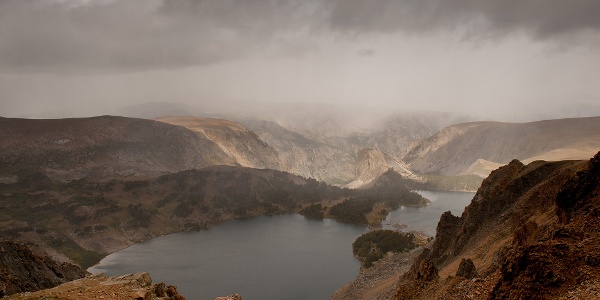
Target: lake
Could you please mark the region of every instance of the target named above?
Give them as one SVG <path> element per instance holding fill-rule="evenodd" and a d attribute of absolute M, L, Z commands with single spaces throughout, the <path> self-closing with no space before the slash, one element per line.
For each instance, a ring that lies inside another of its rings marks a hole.
<path fill-rule="evenodd" d="M 259 217 L 225 222 L 206 231 L 178 233 L 156 238 L 109 255 L 88 271 L 113 276 L 139 272 L 150 272 L 154 282 L 164 282 L 177 286 L 180 293 L 189 299 L 212 300 L 217 297 L 238 293 L 246 299 L 275 300 L 283 299 L 318 300 L 326 299 L 338 288 L 353 280 L 358 273 L 360 265 L 353 255 L 351 245 L 356 238 L 368 230 L 362 227 L 338 223 L 332 220 L 309 220 L 299 215 L 281 215 L 268 217 Z M 445 211 L 450 210 L 459 215 L 472 197 L 474 193 L 461 193 L 418 191 L 432 201 L 431 205 L 421 208 L 409 208 L 403 207 L 391 212 L 386 221 L 390 223 L 400 222 L 409 225 L 409 229 L 417 229 L 433 235 L 440 215 Z"/>
<path fill-rule="evenodd" d="M 248 300 L 257 299 L 267 300 L 288 299 L 327 299 L 336 289 L 350 281 L 358 274 L 360 264 L 352 254 L 351 244 L 357 237 L 366 232 L 366 228 L 338 223 L 332 220 L 309 220 L 299 215 L 281 215 L 269 217 L 259 217 L 223 223 L 206 231 L 179 233 L 153 239 L 109 255 L 96 266 L 89 269 L 92 274 L 102 272 L 111 276 L 145 271 L 150 272 L 154 282 L 163 282 L 176 285 L 180 293 L 190 299 L 208 299 L 213 300 L 217 297 L 238 293 Z"/>
<path fill-rule="evenodd" d="M 383 224 L 383 228 L 392 229 L 391 224 L 399 223 L 409 225 L 404 230 L 414 230 L 421 231 L 430 236 L 435 236 L 436 227 L 440 217 L 445 211 L 451 211 L 453 215 L 460 216 L 475 194 L 472 192 L 455 192 L 433 191 L 416 191 L 424 197 L 430 200 L 431 204 L 425 207 L 402 207 L 390 212 Z"/>

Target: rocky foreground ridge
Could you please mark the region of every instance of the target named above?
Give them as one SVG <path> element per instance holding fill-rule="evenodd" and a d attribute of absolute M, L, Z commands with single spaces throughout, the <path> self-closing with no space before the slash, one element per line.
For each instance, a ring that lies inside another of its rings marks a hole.
<path fill-rule="evenodd" d="M 431 249 L 426 249 L 415 261 L 409 271 L 403 274 L 398 282 L 393 299 L 600 299 L 600 152 L 589 161 L 533 162 L 527 166 L 516 160 L 492 173 L 483 183 L 471 203 L 460 217 L 445 213 L 438 224 L 436 237 Z"/>
<path fill-rule="evenodd" d="M 49 257 L 43 254 L 35 253 L 26 245 L 18 242 L 4 240 L 0 240 L 0 297 L 20 292 L 36 291 L 42 289 L 50 288 L 66 282 L 84 277 L 87 273 L 75 265 L 66 262 L 60 263 Z"/>
<path fill-rule="evenodd" d="M 179 294 L 175 286 L 169 285 L 162 283 L 153 284 L 150 276 L 147 272 L 138 273 L 112 277 L 103 276 L 103 274 L 93 275 L 56 286 L 56 287 L 35 292 L 17 294 L 10 297 L 10 299 L 36 300 L 43 299 L 85 300 L 92 299 L 119 300 L 125 299 L 180 300 L 185 300 L 186 298 Z"/>

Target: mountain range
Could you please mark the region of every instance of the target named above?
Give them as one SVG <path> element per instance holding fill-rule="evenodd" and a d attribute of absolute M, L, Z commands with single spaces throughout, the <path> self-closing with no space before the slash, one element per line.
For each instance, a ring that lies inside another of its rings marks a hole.
<path fill-rule="evenodd" d="M 269 120 L 253 116 L 229 116 L 206 114 L 168 117 L 167 112 L 194 113 L 192 108 L 166 110 L 160 105 L 138 112 L 148 118 L 108 116 L 62 119 L 30 119 L 0 118 L 0 238 L 24 241 L 42 248 L 59 261 L 89 266 L 105 255 L 132 244 L 172 232 L 205 229 L 217 223 L 236 218 L 292 212 L 358 224 L 376 223 L 398 205 L 426 206 L 427 200 L 409 191 L 416 188 L 469 189 L 458 178 L 478 177 L 483 182 L 471 204 L 460 218 L 445 213 L 440 220 L 435 240 L 399 282 L 387 280 L 386 295 L 402 299 L 426 299 L 441 291 L 452 299 L 459 279 L 446 279 L 460 269 L 477 268 L 483 283 L 459 292 L 479 291 L 498 298 L 514 294 L 510 286 L 514 282 L 527 286 L 527 276 L 546 276 L 522 268 L 518 262 L 536 245 L 545 242 L 542 255 L 551 255 L 556 243 L 566 243 L 568 249 L 557 249 L 575 261 L 583 258 L 582 272 L 595 272 L 597 258 L 593 248 L 581 240 L 586 257 L 570 251 L 578 244 L 561 236 L 565 229 L 570 237 L 589 237 L 594 244 L 598 238 L 587 229 L 578 231 L 568 224 L 582 225 L 596 215 L 598 157 L 585 162 L 598 151 L 600 143 L 600 117 L 550 120 L 525 123 L 474 121 L 470 116 L 432 112 L 411 112 L 387 114 L 377 119 L 373 111 L 351 118 L 361 110 L 356 108 L 333 112 L 327 106 L 312 115 L 303 107 L 288 113 L 280 112 Z M 583 283 L 571 281 L 572 275 L 557 265 L 556 273 L 570 280 L 555 282 L 560 288 L 546 288 L 545 292 L 556 295 Z M 584 276 L 585 280 L 596 280 L 594 276 Z"/>

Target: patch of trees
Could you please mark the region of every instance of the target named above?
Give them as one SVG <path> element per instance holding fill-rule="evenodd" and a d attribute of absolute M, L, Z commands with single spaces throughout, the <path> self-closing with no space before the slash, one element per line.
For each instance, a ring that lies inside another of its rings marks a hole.
<path fill-rule="evenodd" d="M 344 201 L 335 205 L 330 209 L 329 213 L 339 222 L 355 224 L 366 225 L 368 224 L 365 214 L 371 212 L 375 203 L 375 200 L 367 197 L 356 197 Z"/>
<path fill-rule="evenodd" d="M 322 205 L 320 204 L 313 204 L 311 205 L 306 207 L 300 211 L 300 214 L 310 219 L 322 220 L 324 216 L 324 209 Z"/>
<path fill-rule="evenodd" d="M 389 230 L 376 230 L 364 234 L 357 238 L 352 245 L 354 255 L 358 257 L 361 262 L 363 267 L 368 268 L 372 266 L 374 262 L 380 260 L 387 252 L 396 252 L 394 253 L 405 252 L 413 249 L 418 246 L 415 241 L 415 237 L 413 233 L 406 233 Z"/>

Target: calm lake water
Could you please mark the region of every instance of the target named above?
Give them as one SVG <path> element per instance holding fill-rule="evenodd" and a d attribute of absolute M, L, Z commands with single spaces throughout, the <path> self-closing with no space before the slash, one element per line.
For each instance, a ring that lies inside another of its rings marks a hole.
<path fill-rule="evenodd" d="M 150 272 L 154 282 L 163 282 L 176 285 L 180 293 L 190 299 L 208 299 L 213 300 L 217 297 L 238 293 L 248 300 L 313 299 L 327 299 L 336 289 L 354 279 L 358 272 L 360 265 L 352 253 L 351 244 L 357 237 L 366 232 L 366 228 L 338 223 L 332 220 L 319 221 L 306 219 L 299 215 L 280 215 L 282 216 L 262 217 L 231 221 L 201 232 L 179 233 L 153 239 L 109 255 L 96 266 L 88 270 L 93 273 L 104 273 L 111 276 L 144 271 Z"/>
<path fill-rule="evenodd" d="M 453 215 L 460 216 L 475 194 L 471 192 L 452 192 L 430 191 L 416 191 L 424 197 L 430 200 L 431 204 L 426 207 L 417 208 L 409 207 L 402 207 L 389 213 L 384 223 L 384 228 L 392 228 L 389 224 L 401 223 L 409 226 L 405 230 L 416 230 L 421 231 L 430 236 L 435 236 L 435 232 L 440 216 L 446 211 L 451 211 Z"/>
<path fill-rule="evenodd" d="M 358 272 L 360 264 L 352 254 L 351 245 L 357 237 L 366 232 L 366 228 L 338 223 L 332 220 L 314 221 L 299 215 L 270 216 L 231 221 L 214 227 L 206 231 L 179 233 L 153 239 L 112 254 L 103 259 L 97 266 L 87 269 L 92 273 L 104 273 L 111 276 L 140 272 L 150 272 L 154 282 L 163 282 L 176 285 L 180 293 L 189 299 L 212 300 L 217 297 L 238 293 L 248 300 L 278 300 L 282 299 L 317 300 L 327 299 L 338 288 L 354 279 Z M 433 236 L 440 216 L 444 211 L 450 210 L 459 216 L 474 194 L 468 193 L 418 191 L 433 202 L 430 206 L 419 208 L 401 208 L 391 212 L 387 220 L 391 223 L 401 222 L 409 225 L 408 230 L 417 229 Z"/>

